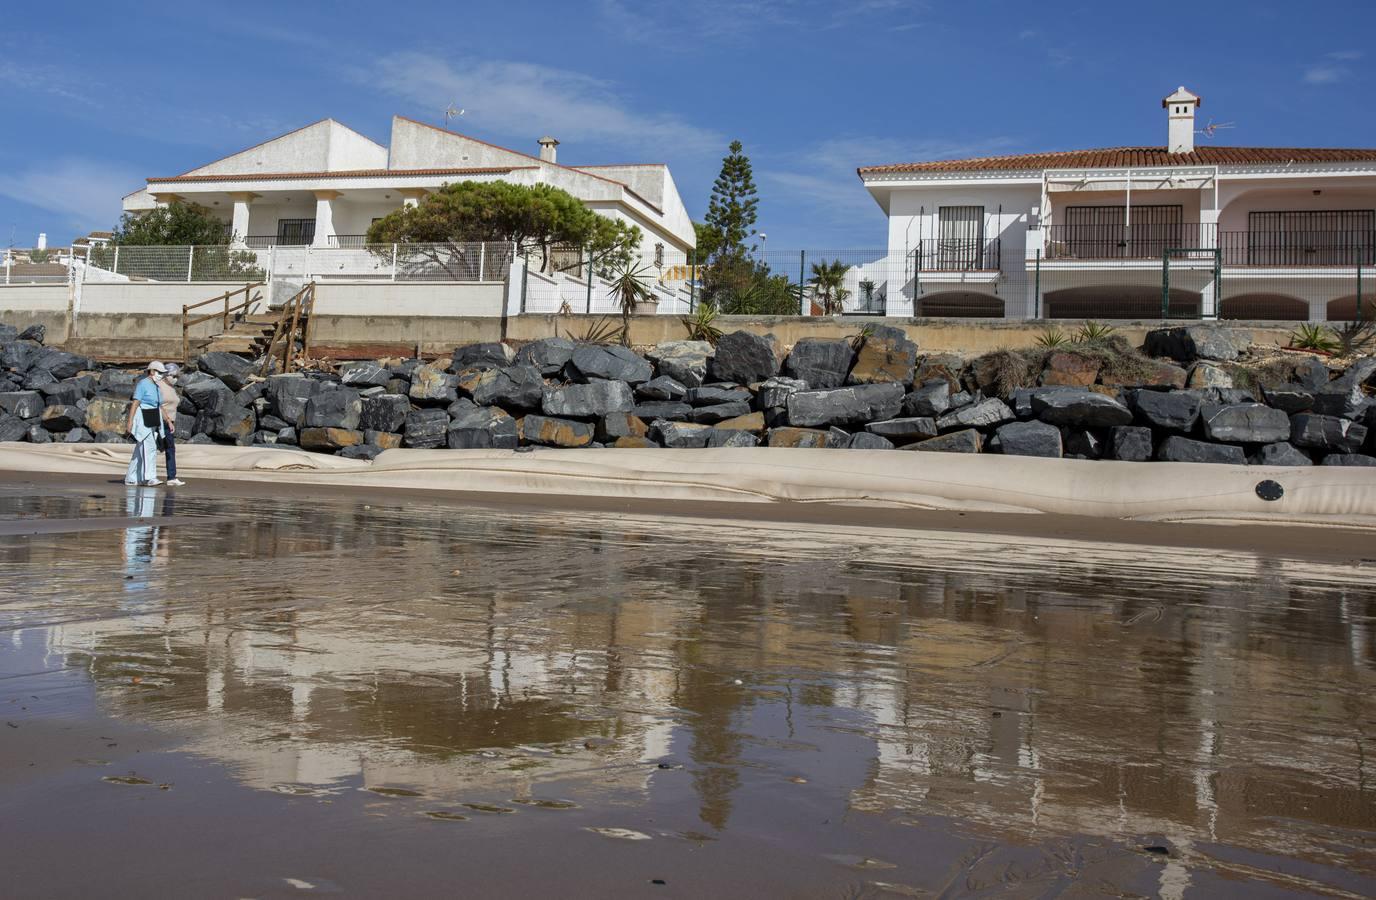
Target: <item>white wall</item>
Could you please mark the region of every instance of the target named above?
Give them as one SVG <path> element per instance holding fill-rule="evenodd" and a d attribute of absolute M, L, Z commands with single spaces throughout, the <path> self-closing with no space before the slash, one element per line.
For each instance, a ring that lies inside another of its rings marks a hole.
<path fill-rule="evenodd" d="M 1041 202 L 1039 186 L 1011 185 L 1003 186 L 942 187 L 895 189 L 890 198 L 889 233 L 888 247 L 890 257 L 902 258 L 917 248 L 919 239 L 928 240 L 938 236 L 939 208 L 943 206 L 983 206 L 985 211 L 985 239 L 1001 238 L 1004 260 L 1021 255 L 1025 250 L 1029 211 Z"/>
<path fill-rule="evenodd" d="M 501 316 L 505 303 L 505 285 L 501 282 L 463 283 L 421 282 L 397 283 L 317 282 L 315 312 L 320 315 L 363 316 Z"/>
<path fill-rule="evenodd" d="M 1249 214 L 1254 211 L 1288 211 L 1376 209 L 1376 187 L 1358 188 L 1334 188 L 1320 187 L 1321 193 L 1315 196 L 1313 188 L 1295 189 L 1245 183 L 1230 183 L 1224 180 L 1220 189 L 1220 203 L 1222 207 L 1218 226 L 1221 231 L 1248 231 Z"/>
<path fill-rule="evenodd" d="M 16 310 L 23 311 L 66 311 L 69 303 L 69 286 L 64 284 L 54 285 L 0 285 L 0 311 Z M 0 314 L 0 321 L 4 321 L 2 312 Z"/>
<path fill-rule="evenodd" d="M 323 120 L 193 170 L 187 174 L 210 175 L 278 173 L 289 172 L 316 172 L 343 169 L 386 168 L 387 149 L 333 120 Z"/>

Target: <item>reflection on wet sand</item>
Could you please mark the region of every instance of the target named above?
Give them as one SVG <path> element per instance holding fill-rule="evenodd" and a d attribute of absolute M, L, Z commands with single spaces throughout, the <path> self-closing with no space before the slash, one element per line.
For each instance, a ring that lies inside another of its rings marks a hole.
<path fill-rule="evenodd" d="M 912 532 L 857 533 L 565 513 L 540 515 L 436 505 L 368 506 L 343 497 L 305 504 L 266 497 L 173 499 L 167 491 L 106 494 L 0 495 L 0 516 L 129 516 L 127 528 L 0 539 L 0 624 L 48 661 L 86 670 L 101 714 L 170 735 L 179 751 L 222 764 L 242 786 L 309 797 L 363 787 L 388 803 L 416 802 L 431 818 L 465 821 L 540 802 L 569 814 L 618 809 L 621 821 L 674 821 L 676 833 L 723 842 L 767 834 L 808 847 L 877 892 L 1066 885 L 1181 896 L 1221 878 L 1275 891 L 1359 896 L 1376 890 L 1370 732 L 1376 665 L 1370 571 L 1242 554 L 1160 550 Z M 885 833 L 958 834 L 972 843 L 951 858 L 898 857 Z M 827 816 L 883 852 L 843 854 L 809 836 L 799 815 Z M 206 524 L 156 525 L 170 515 L 207 517 Z"/>

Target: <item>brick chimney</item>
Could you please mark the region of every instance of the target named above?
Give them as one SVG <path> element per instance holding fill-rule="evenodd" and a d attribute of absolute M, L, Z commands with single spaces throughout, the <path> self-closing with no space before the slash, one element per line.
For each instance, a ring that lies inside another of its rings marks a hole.
<path fill-rule="evenodd" d="M 541 160 L 551 163 L 557 163 L 557 151 L 556 149 L 560 142 L 554 138 L 547 135 L 538 140 L 540 147 L 540 152 L 539 156 Z"/>
<path fill-rule="evenodd" d="M 1200 97 L 1187 90 L 1184 86 L 1180 86 L 1174 93 L 1163 99 L 1162 106 L 1168 110 L 1168 152 L 1173 154 L 1180 153 L 1190 153 L 1194 151 L 1195 120 L 1195 111 L 1202 101 Z"/>

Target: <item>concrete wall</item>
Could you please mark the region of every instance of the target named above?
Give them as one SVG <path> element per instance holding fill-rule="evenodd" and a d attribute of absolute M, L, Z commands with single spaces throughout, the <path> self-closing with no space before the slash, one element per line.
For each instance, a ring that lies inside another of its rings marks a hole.
<path fill-rule="evenodd" d="M 1322 188 L 1318 195 L 1311 189 L 1300 190 L 1258 187 L 1253 185 L 1229 185 L 1226 180 L 1219 200 L 1223 205 L 1219 218 L 1219 231 L 1249 231 L 1249 214 L 1254 211 L 1291 211 L 1376 209 L 1376 187 L 1356 188 Z"/>
<path fill-rule="evenodd" d="M 400 282 L 383 285 L 355 282 L 317 282 L 316 311 L 319 315 L 354 317 L 379 315 L 410 317 L 443 317 L 447 316 L 498 317 L 502 316 L 506 288 L 504 282 Z"/>

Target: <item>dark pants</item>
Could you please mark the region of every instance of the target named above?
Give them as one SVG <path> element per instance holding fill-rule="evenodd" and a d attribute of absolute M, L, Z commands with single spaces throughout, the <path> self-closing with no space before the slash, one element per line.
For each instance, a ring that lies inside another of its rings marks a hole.
<path fill-rule="evenodd" d="M 164 428 L 165 451 L 165 455 L 167 474 L 167 479 L 171 480 L 176 478 L 176 457 L 175 450 L 174 433 Z"/>

